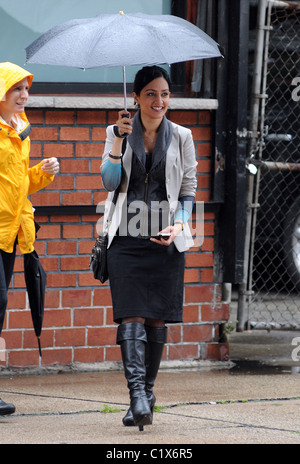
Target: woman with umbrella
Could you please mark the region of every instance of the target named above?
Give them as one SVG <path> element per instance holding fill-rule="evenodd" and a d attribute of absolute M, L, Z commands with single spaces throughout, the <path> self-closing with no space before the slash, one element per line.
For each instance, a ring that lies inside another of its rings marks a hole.
<path fill-rule="evenodd" d="M 0 63 L 0 206 L 0 336 L 2 330 L 7 303 L 7 292 L 13 272 L 17 242 L 22 254 L 32 253 L 34 249 L 35 233 L 35 225 L 32 205 L 27 196 L 47 186 L 58 172 L 59 166 L 57 159 L 53 157 L 42 161 L 35 166 L 29 168 L 30 135 L 31 127 L 25 113 L 25 107 L 28 97 L 28 92 L 34 76 L 19 66 L 9 62 Z M 0 399 L 0 415 L 12 414 L 15 409 L 14 405 L 6 403 Z"/>
<path fill-rule="evenodd" d="M 130 407 L 122 422 L 126 426 L 138 426 L 141 431 L 144 425 L 151 424 L 155 399 L 153 389 L 167 337 L 166 323 L 182 322 L 185 252 L 193 243 L 187 222 L 192 211 L 196 190 L 196 161 L 194 144 L 190 130 L 169 121 L 166 117 L 169 103 L 171 83 L 167 72 L 159 66 L 146 66 L 136 74 L 133 89 L 133 97 L 139 108 L 133 119 L 121 111 L 115 125 L 108 127 L 101 174 L 104 186 L 109 191 L 104 214 L 104 229 L 108 234 L 108 271 L 112 296 L 114 321 L 118 323 L 117 342 L 121 348 L 122 358 L 130 396 Z M 126 149 L 124 150 L 124 137 L 126 137 Z"/>

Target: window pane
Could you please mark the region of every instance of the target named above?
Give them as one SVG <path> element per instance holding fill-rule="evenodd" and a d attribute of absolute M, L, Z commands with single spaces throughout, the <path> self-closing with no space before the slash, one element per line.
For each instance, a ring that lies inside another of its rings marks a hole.
<path fill-rule="evenodd" d="M 100 82 L 107 83 L 122 82 L 122 67 L 89 69 L 85 71 L 74 68 L 55 66 L 25 64 L 26 57 L 25 48 L 43 33 L 52 27 L 68 20 L 93 17 L 103 13 L 115 14 L 124 9 L 124 0 L 103 1 L 95 0 L 18 0 L 11 1 L 5 0 L 0 0 L 0 62 L 10 61 L 28 69 L 35 75 L 35 82 Z M 127 0 L 125 13 L 142 12 L 148 14 L 171 14 L 171 0 Z M 128 82 L 132 82 L 138 67 L 126 67 L 126 77 Z"/>

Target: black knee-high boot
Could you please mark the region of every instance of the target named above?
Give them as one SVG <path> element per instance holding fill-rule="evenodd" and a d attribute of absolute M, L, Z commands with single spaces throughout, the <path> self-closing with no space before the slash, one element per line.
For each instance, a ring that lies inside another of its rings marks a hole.
<path fill-rule="evenodd" d="M 130 410 L 132 411 L 133 425 L 139 426 L 141 431 L 144 425 L 148 425 L 152 423 L 152 416 L 145 390 L 145 375 L 146 371 L 145 364 L 145 347 L 147 340 L 146 331 L 144 325 L 138 322 L 130 322 L 119 325 L 117 333 L 117 343 L 120 344 L 125 375 L 126 378 L 130 396 Z"/>
<path fill-rule="evenodd" d="M 5 415 L 9 415 L 15 412 L 15 406 L 13 404 L 9 403 L 8 404 L 6 403 L 0 398 L 0 416 Z"/>
<path fill-rule="evenodd" d="M 145 353 L 145 361 L 146 369 L 145 386 L 146 394 L 152 415 L 156 399 L 153 390 L 154 383 L 157 376 L 158 371 L 160 364 L 163 352 L 164 346 L 167 340 L 167 327 L 158 327 L 146 326 L 147 339 L 147 343 Z M 126 426 L 133 426 L 134 422 L 132 412 L 130 407 L 123 419 L 123 424 Z"/>

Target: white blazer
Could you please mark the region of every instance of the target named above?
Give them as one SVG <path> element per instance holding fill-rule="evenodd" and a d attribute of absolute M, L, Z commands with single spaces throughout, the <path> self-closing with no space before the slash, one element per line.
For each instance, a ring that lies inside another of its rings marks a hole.
<path fill-rule="evenodd" d="M 166 162 L 165 175 L 166 191 L 170 209 L 170 214 L 174 213 L 177 207 L 179 198 L 183 196 L 195 196 L 197 187 L 196 170 L 197 163 L 195 153 L 195 148 L 192 136 L 191 130 L 190 130 L 172 122 L 173 130 L 172 139 L 166 154 Z M 115 207 L 111 204 L 114 196 L 114 191 L 109 192 L 105 205 L 103 229 L 108 231 L 108 245 L 109 247 L 120 225 L 122 208 L 126 197 L 131 172 L 132 156 L 133 152 L 128 142 L 122 161 L 124 172 L 122 178 L 118 199 Z M 175 238 L 174 243 L 179 252 L 187 251 L 194 244 L 188 224 L 186 224 L 184 230 Z M 113 125 L 107 127 L 107 135 L 103 157 L 102 166 L 104 165 L 108 158 L 109 151 L 111 150 L 115 135 L 113 131 Z"/>

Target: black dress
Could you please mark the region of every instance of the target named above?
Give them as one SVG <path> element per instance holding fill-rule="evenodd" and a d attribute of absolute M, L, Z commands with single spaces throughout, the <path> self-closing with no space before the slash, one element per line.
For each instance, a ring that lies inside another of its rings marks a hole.
<path fill-rule="evenodd" d="M 165 157 L 154 167 L 151 162 L 151 156 L 147 155 L 145 166 L 143 165 L 137 156 L 133 155 L 131 174 L 127 195 L 126 214 L 123 214 L 118 233 L 114 238 L 108 250 L 108 269 L 113 305 L 113 318 L 116 323 L 121 323 L 123 318 L 136 317 L 159 319 L 169 323 L 182 322 L 185 254 L 178 251 L 173 242 L 170 246 L 159 245 L 149 240 L 150 234 L 156 233 L 166 226 L 165 219 L 170 214 L 162 208 L 155 216 L 150 206 L 158 202 L 162 205 L 168 205 L 164 183 L 165 175 Z M 146 231 L 143 224 L 138 224 L 129 206 L 137 201 L 141 201 L 148 206 L 147 211 L 148 218 Z M 140 227 L 131 228 L 130 223 Z"/>

